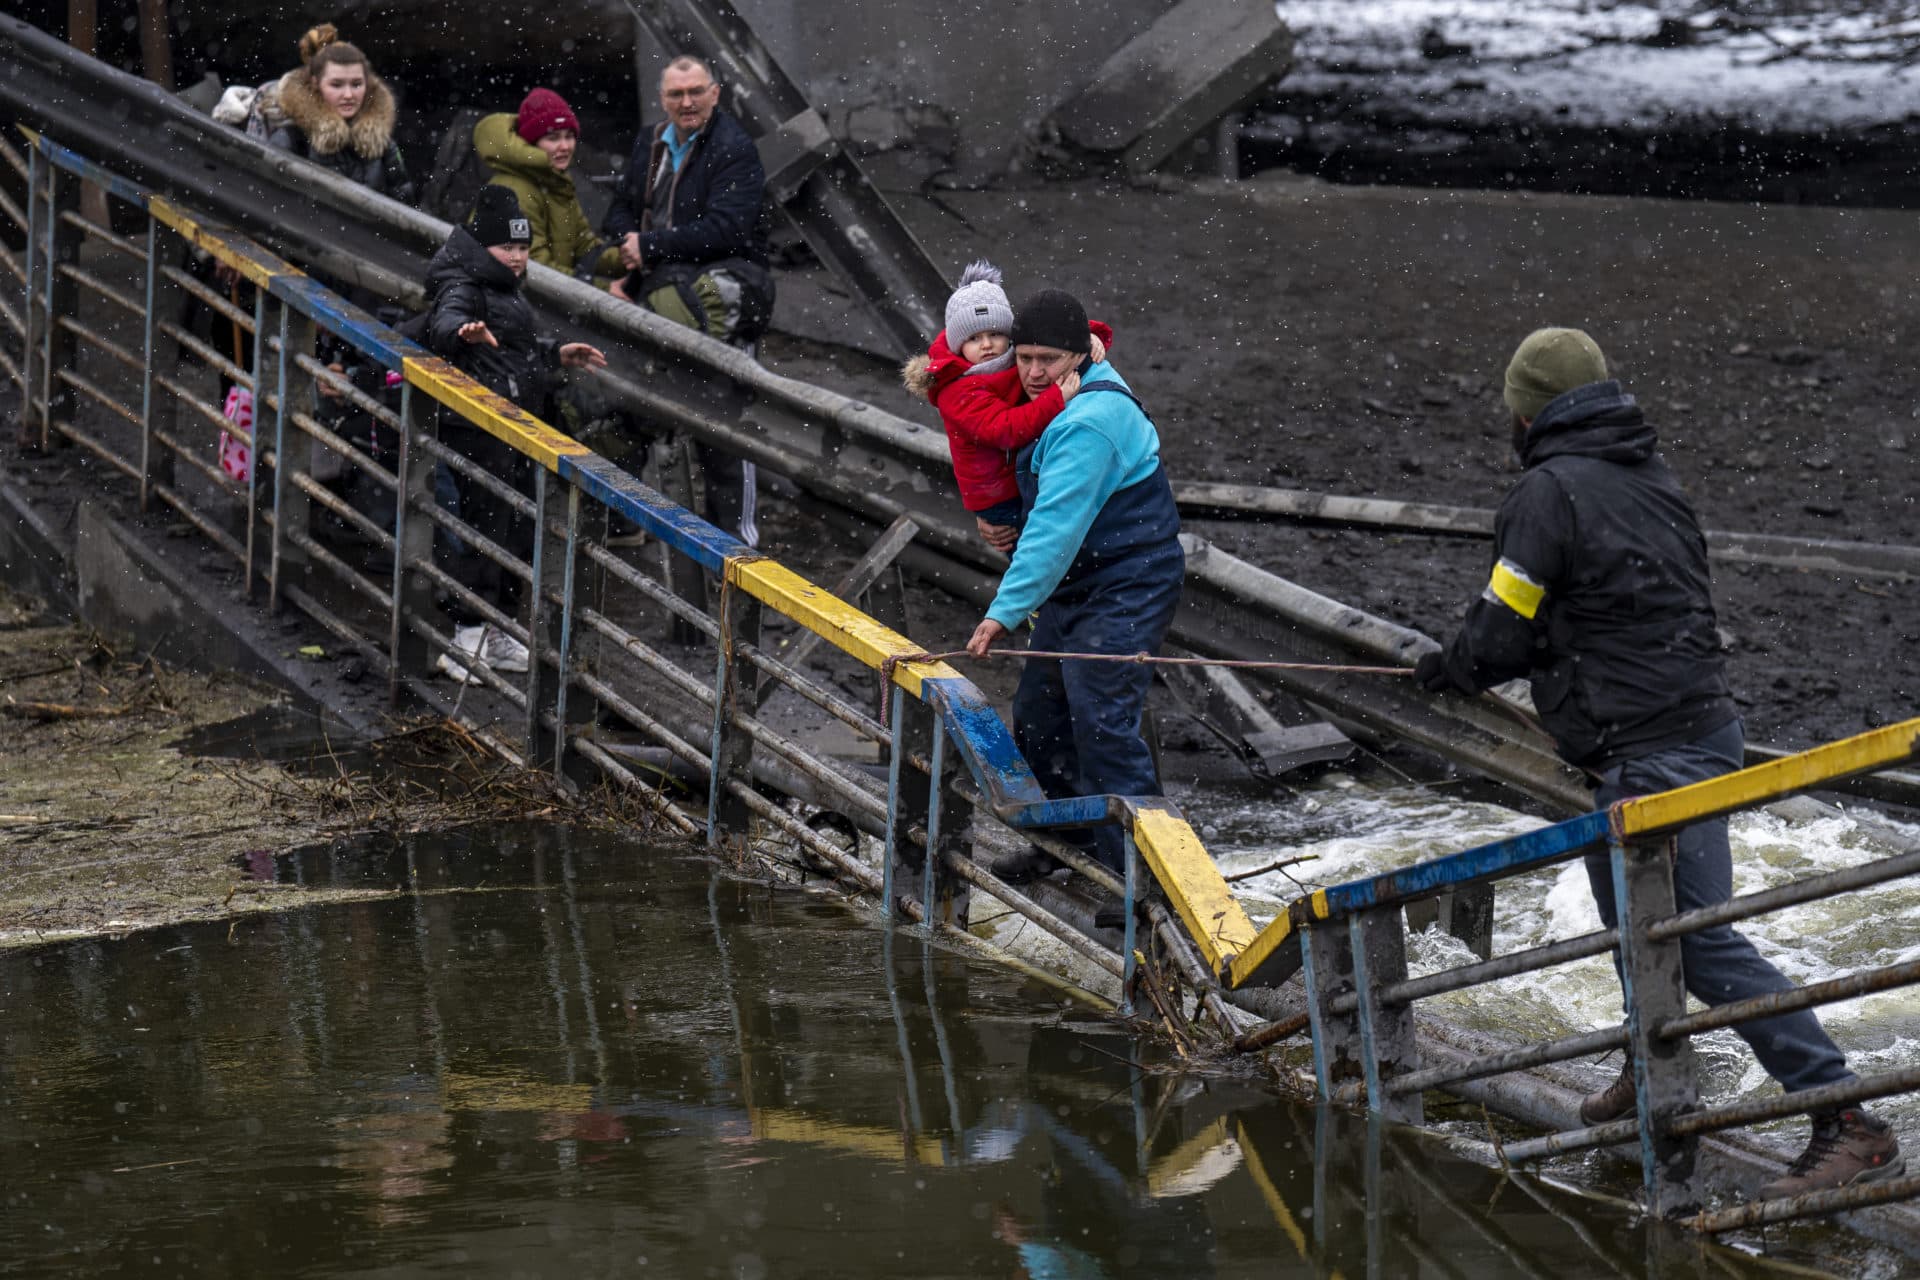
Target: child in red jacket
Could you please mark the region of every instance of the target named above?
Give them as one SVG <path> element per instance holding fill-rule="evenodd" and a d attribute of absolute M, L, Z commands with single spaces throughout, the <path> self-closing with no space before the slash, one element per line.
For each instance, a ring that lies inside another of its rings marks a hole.
<path fill-rule="evenodd" d="M 1080 378 L 1076 372 L 1032 401 L 1026 401 L 1008 340 L 1014 317 L 997 268 L 982 260 L 967 267 L 947 306 L 945 331 L 935 337 L 926 355 L 913 358 L 902 370 L 903 383 L 916 394 L 925 396 L 940 412 L 963 505 L 974 514 L 983 534 L 1003 551 L 1011 548 L 1012 538 L 988 532 L 991 526 L 1009 530 L 1022 522 L 1013 458 L 1034 441 L 1079 389 Z M 1091 322 L 1092 359 L 1102 361 L 1113 334 L 1106 324 Z"/>

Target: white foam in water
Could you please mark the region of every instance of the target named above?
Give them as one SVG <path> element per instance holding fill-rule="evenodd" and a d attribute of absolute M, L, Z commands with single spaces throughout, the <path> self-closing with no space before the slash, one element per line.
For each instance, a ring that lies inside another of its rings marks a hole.
<path fill-rule="evenodd" d="M 1242 803 L 1222 810 L 1218 792 L 1181 798 L 1188 812 L 1213 832 L 1207 843 L 1227 875 L 1305 853 L 1311 860 L 1254 878 L 1234 885 L 1256 919 L 1264 923 L 1287 901 L 1315 888 L 1405 866 L 1536 828 L 1540 821 L 1491 805 L 1466 802 L 1421 789 L 1378 791 L 1350 787 L 1313 792 L 1286 804 Z M 1807 984 L 1920 957 L 1920 878 L 1910 878 L 1773 913 L 1738 926 L 1792 982 Z M 1424 1002 L 1422 1006 L 1463 1024 L 1517 1038 L 1540 1039 L 1613 1025 L 1621 1016 L 1619 989 L 1610 958 L 1602 956 Z M 1804 822 L 1751 812 L 1731 823 L 1736 896 L 1890 857 L 1893 851 L 1843 813 Z M 1496 893 L 1495 954 L 1589 933 L 1601 927 L 1582 864 L 1577 861 L 1499 883 Z M 1856 1072 L 1865 1076 L 1920 1062 L 1920 988 L 1862 996 L 1822 1008 L 1820 1017 Z M 1778 1092 L 1735 1034 L 1725 1030 L 1696 1038 L 1707 1100 L 1719 1101 Z M 1461 943 L 1434 930 L 1411 939 L 1409 966 L 1418 975 L 1470 962 L 1473 958 Z M 1874 1108 L 1920 1140 L 1920 1099 L 1910 1095 L 1875 1102 Z M 1920 829 L 1876 818 L 1904 835 L 1920 836 Z M 1803 1121 L 1783 1126 L 1796 1134 Z"/>

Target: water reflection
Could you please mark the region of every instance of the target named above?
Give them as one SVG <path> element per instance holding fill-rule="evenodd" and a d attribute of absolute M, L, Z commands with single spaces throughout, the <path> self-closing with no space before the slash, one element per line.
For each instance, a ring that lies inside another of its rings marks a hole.
<path fill-rule="evenodd" d="M 0 959 L 1 1271 L 258 1275 L 272 1272 L 585 1276 L 651 1270 L 668 1275 L 1471 1276 L 1759 1274 L 1747 1260 L 1669 1237 L 1557 1192 L 1516 1190 L 1415 1136 L 1285 1103 L 1236 1083 L 1181 1074 L 1051 990 L 900 933 L 869 929 L 829 903 L 728 879 L 702 860 L 576 833 L 520 828 L 314 851 L 274 867 L 286 881 L 409 888 L 404 896 L 56 947 Z"/>

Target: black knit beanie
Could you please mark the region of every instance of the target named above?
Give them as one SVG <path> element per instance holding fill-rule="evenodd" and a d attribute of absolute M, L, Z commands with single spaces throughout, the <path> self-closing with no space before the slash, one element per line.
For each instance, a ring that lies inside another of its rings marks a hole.
<path fill-rule="evenodd" d="M 477 196 L 474 208 L 467 221 L 467 228 L 481 245 L 491 247 L 506 244 L 530 244 L 532 239 L 530 223 L 524 214 L 515 193 L 506 187 L 495 184 L 482 186 Z"/>
<path fill-rule="evenodd" d="M 1016 311 L 1010 336 L 1012 345 L 1037 345 L 1080 354 L 1090 354 L 1089 324 L 1084 309 L 1074 297 L 1060 290 L 1048 289 L 1032 295 Z"/>

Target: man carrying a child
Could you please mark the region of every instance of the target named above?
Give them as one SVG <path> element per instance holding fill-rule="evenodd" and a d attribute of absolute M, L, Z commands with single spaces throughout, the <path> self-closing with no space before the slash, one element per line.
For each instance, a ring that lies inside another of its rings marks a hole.
<path fill-rule="evenodd" d="M 1033 616 L 1032 649 L 1120 656 L 1159 650 L 1180 601 L 1185 568 L 1179 521 L 1154 424 L 1127 384 L 1108 362 L 1093 363 L 1088 319 L 1078 300 L 1058 290 L 1043 290 L 1013 314 L 1010 340 L 1022 391 L 1028 401 L 1040 401 L 1078 375 L 1078 390 L 1016 459 L 1015 474 L 1022 520 L 1008 570 L 967 648 L 982 655 Z M 1049 796 L 1161 794 L 1160 782 L 1140 724 L 1153 671 L 1146 665 L 1039 658 L 1025 663 L 1011 707 L 1016 741 Z M 1053 859 L 1036 851 L 997 860 L 994 872 L 1016 883 L 1051 872 Z M 1124 836 L 1116 827 L 1096 828 L 1092 844 L 1100 861 L 1116 871 L 1124 868 Z"/>

